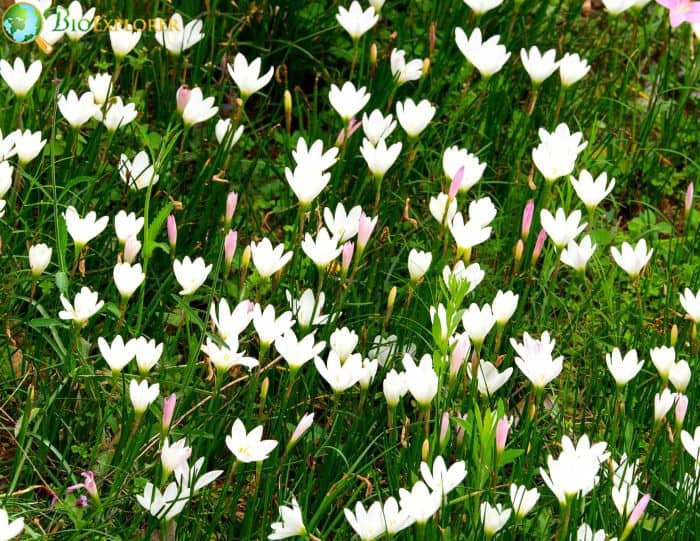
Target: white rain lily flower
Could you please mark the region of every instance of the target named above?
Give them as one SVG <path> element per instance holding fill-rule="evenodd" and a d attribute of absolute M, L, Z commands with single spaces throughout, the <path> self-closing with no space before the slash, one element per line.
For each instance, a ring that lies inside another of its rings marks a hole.
<path fill-rule="evenodd" d="M 298 199 L 301 205 L 308 208 L 310 205 L 329 183 L 331 178 L 331 173 L 325 173 L 318 167 L 314 164 L 307 163 L 303 163 L 296 166 L 293 172 L 290 168 L 285 168 L 285 176 L 290 187 Z"/>
<path fill-rule="evenodd" d="M 445 223 L 449 224 L 457 213 L 458 206 L 456 198 L 449 198 L 448 194 L 441 193 L 435 197 L 431 197 L 429 201 L 429 209 L 432 216 L 441 224 Z"/>
<path fill-rule="evenodd" d="M 193 261 L 186 255 L 182 261 L 177 259 L 173 263 L 173 268 L 175 276 L 182 289 L 179 293 L 182 296 L 192 295 L 198 289 L 203 285 L 212 269 L 212 264 L 207 265 L 202 257 L 198 257 Z"/>
<path fill-rule="evenodd" d="M 30 246 L 28 253 L 29 264 L 32 274 L 35 278 L 43 274 L 50 262 L 52 254 L 52 248 L 43 243 Z"/>
<path fill-rule="evenodd" d="M 123 25 L 122 22 L 118 22 L 117 24 L 110 26 L 109 36 L 112 49 L 117 59 L 120 60 L 127 56 L 137 45 L 141 37 L 141 31 L 134 30 L 132 25 L 130 24 Z"/>
<path fill-rule="evenodd" d="M 611 494 L 613 502 L 621 517 L 629 517 L 637 503 L 639 498 L 639 490 L 637 486 L 633 484 L 631 485 L 623 484 L 619 486 L 613 486 L 612 489 Z"/>
<path fill-rule="evenodd" d="M 4 541 L 8 541 L 20 535 L 24 530 L 24 518 L 20 517 L 10 522 L 8 514 L 4 508 L 0 508 L 0 538 Z"/>
<path fill-rule="evenodd" d="M 579 272 L 583 272 L 584 271 L 589 260 L 592 256 L 596 249 L 597 245 L 593 244 L 590 235 L 585 235 L 578 244 L 573 238 L 568 243 L 565 249 L 561 251 L 560 256 L 561 262 Z"/>
<path fill-rule="evenodd" d="M 188 487 L 179 485 L 173 481 L 167 485 L 163 493 L 151 483 L 146 483 L 143 494 L 136 496 L 138 503 L 152 515 L 159 520 L 164 519 L 167 521 L 171 520 L 182 512 L 190 497 L 190 491 Z"/>
<path fill-rule="evenodd" d="M 586 60 L 581 58 L 578 54 L 571 54 L 567 53 L 559 60 L 559 70 L 561 82 L 563 87 L 566 88 L 574 84 L 584 77 L 590 70 L 590 66 Z"/>
<path fill-rule="evenodd" d="M 332 83 L 328 98 L 332 106 L 346 124 L 364 108 L 370 99 L 370 95 L 364 86 L 357 89 L 352 82 L 347 81 L 343 85 L 341 89 Z"/>
<path fill-rule="evenodd" d="M 410 97 L 402 102 L 397 102 L 396 107 L 396 114 L 399 123 L 410 139 L 414 139 L 418 137 L 422 131 L 426 128 L 435 115 L 436 109 L 429 101 L 425 99 L 416 104 Z"/>
<path fill-rule="evenodd" d="M 214 302 L 210 308 L 210 316 L 215 326 L 220 337 L 224 340 L 232 337 L 236 337 L 247 328 L 253 318 L 254 303 L 246 299 L 237 304 L 233 310 L 231 310 L 227 301 L 225 298 L 221 298 L 218 305 L 218 313 Z"/>
<path fill-rule="evenodd" d="M 638 361 L 637 351 L 633 349 L 626 353 L 623 358 L 621 351 L 617 348 L 614 348 L 611 354 L 606 354 L 606 364 L 615 381 L 618 386 L 624 386 L 636 376 L 640 371 L 644 363 L 644 360 Z"/>
<path fill-rule="evenodd" d="M 296 498 L 292 498 L 291 507 L 283 505 L 279 507 L 279 511 L 281 518 L 281 522 L 274 522 L 271 524 L 272 532 L 268 536 L 268 540 L 278 540 L 301 536 L 306 536 L 306 530 L 303 519 L 301 510 Z"/>
<path fill-rule="evenodd" d="M 559 68 L 559 64 L 556 60 L 556 49 L 551 49 L 542 54 L 537 46 L 533 46 L 528 50 L 521 48 L 520 55 L 523 66 L 532 80 L 533 85 L 539 85 L 553 74 Z"/>
<path fill-rule="evenodd" d="M 573 175 L 570 178 L 571 183 L 579 198 L 586 207 L 591 211 L 597 207 L 613 190 L 616 180 L 612 178 L 609 184 L 607 173 L 603 172 L 594 180 L 591 174 L 586 170 L 582 170 L 577 180 Z"/>
<path fill-rule="evenodd" d="M 219 119 L 215 126 L 215 136 L 219 144 L 227 143 L 225 148 L 230 151 L 240 139 L 244 131 L 245 127 L 243 124 L 237 127 L 235 131 L 232 131 L 231 119 Z"/>
<path fill-rule="evenodd" d="M 376 146 L 372 144 L 369 139 L 364 138 L 362 144 L 360 151 L 367 164 L 370 171 L 376 179 L 382 179 L 390 167 L 394 164 L 400 153 L 402 148 L 402 143 L 398 142 L 388 147 L 384 139 L 380 139 Z"/>
<path fill-rule="evenodd" d="M 163 469 L 163 474 L 166 479 L 170 474 L 176 470 L 186 466 L 192 452 L 192 448 L 186 445 L 186 438 L 182 438 L 171 445 L 167 436 L 163 442 L 161 450 L 161 462 Z"/>
<path fill-rule="evenodd" d="M 408 386 L 405 372 L 399 372 L 397 373 L 395 369 L 391 369 L 385 377 L 382 388 L 387 404 L 391 407 L 396 407 L 401 399 L 408 391 Z"/>
<path fill-rule="evenodd" d="M 688 362 L 684 360 L 680 360 L 671 367 L 669 371 L 669 376 L 668 378 L 678 393 L 684 393 L 688 386 L 692 373 Z"/>
<path fill-rule="evenodd" d="M 192 20 L 185 26 L 181 15 L 175 12 L 167 23 L 163 19 L 157 18 L 155 21 L 155 27 L 158 31 L 155 32 L 154 37 L 159 44 L 167 49 L 169 53 L 176 56 L 195 45 L 204 38 L 203 27 L 203 21 L 199 19 Z"/>
<path fill-rule="evenodd" d="M 279 271 L 292 259 L 293 251 L 284 252 L 284 244 L 279 244 L 273 248 L 269 239 L 264 238 L 259 243 L 251 242 L 250 246 L 253 263 L 261 277 L 265 278 L 269 278 L 274 274 Z"/>
<path fill-rule="evenodd" d="M 67 12 L 63 14 L 64 21 L 72 21 L 65 33 L 71 41 L 78 41 L 86 34 L 92 30 L 93 26 L 93 21 L 95 14 L 95 7 L 91 8 L 84 12 L 80 3 L 75 0 L 68 5 Z M 66 11 L 65 8 L 59 6 L 58 10 Z M 87 23 L 85 25 L 83 21 Z"/>
<path fill-rule="evenodd" d="M 73 129 L 77 129 L 87 122 L 98 113 L 100 106 L 95 101 L 92 92 L 87 92 L 78 97 L 74 90 L 70 90 L 67 95 L 60 95 L 58 98 L 58 107 L 63 117 L 70 125 Z"/>
<path fill-rule="evenodd" d="M 298 300 L 292 297 L 289 291 L 285 292 L 287 300 L 291 310 L 301 329 L 307 329 L 313 325 L 324 325 L 328 320 L 329 316 L 321 314 L 325 301 L 325 295 L 322 291 L 317 298 L 311 289 L 306 289 Z"/>
<path fill-rule="evenodd" d="M 141 264 L 137 263 L 133 265 L 127 262 L 116 264 L 113 270 L 113 278 L 118 291 L 123 299 L 127 299 L 131 298 L 138 287 L 142 284 L 145 279 L 145 274 L 142 270 Z"/>
<path fill-rule="evenodd" d="M 512 513 L 512 509 L 504 509 L 501 503 L 494 506 L 487 502 L 482 502 L 480 506 L 480 515 L 486 537 L 492 537 L 502 529 L 508 521 Z"/>
<path fill-rule="evenodd" d="M 552 354 L 555 345 L 555 341 L 550 339 L 549 333 L 545 330 L 539 339 L 534 339 L 526 332 L 523 337 L 523 343 L 520 344 L 511 337 L 510 342 L 517 354 L 515 358 L 515 363 L 521 371 L 530 381 L 536 389 L 541 390 L 550 382 L 560 374 L 563 367 L 563 356 L 554 358 Z"/>
<path fill-rule="evenodd" d="M 136 379 L 131 379 L 129 387 L 129 393 L 130 399 L 137 415 L 142 415 L 150 405 L 158 398 L 160 391 L 158 383 L 149 386 L 148 380 L 143 380 L 139 383 Z"/>
<path fill-rule="evenodd" d="M 506 50 L 505 45 L 499 44 L 500 36 L 496 34 L 483 42 L 481 30 L 478 28 L 474 29 L 469 39 L 461 28 L 457 27 L 455 31 L 455 40 L 459 49 L 465 57 L 480 73 L 482 77 L 488 78 L 500 71 L 512 54 Z"/>
<path fill-rule="evenodd" d="M 405 354 L 402 361 L 405 371 L 408 390 L 419 405 L 424 408 L 429 407 L 430 403 L 437 393 L 439 381 L 436 373 L 433 367 L 433 361 L 431 355 L 427 354 L 422 357 L 418 366 L 410 354 Z"/>
<path fill-rule="evenodd" d="M 11 183 L 12 168 L 8 162 L 5 166 L 6 161 L 17 153 L 16 142 L 19 132 L 18 130 L 8 133 L 5 137 L 2 136 L 2 132 L 0 129 L 0 159 L 3 168 L 2 175 L 3 178 L 9 178 Z M 2 192 L 6 193 L 9 186 Z"/>
<path fill-rule="evenodd" d="M 379 19 L 379 15 L 375 12 L 375 8 L 371 6 L 364 11 L 358 1 L 353 0 L 348 10 L 342 6 L 338 6 L 338 12 L 336 15 L 336 19 L 341 26 L 345 29 L 353 40 L 356 41 L 376 24 Z"/>
<path fill-rule="evenodd" d="M 657 422 L 663 420 L 674 405 L 677 399 L 676 393 L 672 393 L 668 388 L 664 388 L 662 392 L 655 395 L 654 402 L 654 418 Z"/>
<path fill-rule="evenodd" d="M 490 198 L 487 196 L 470 202 L 468 210 L 469 220 L 471 222 L 478 226 L 483 228 L 491 224 L 491 223 L 495 218 L 497 214 L 497 210 Z"/>
<path fill-rule="evenodd" d="M 519 295 L 515 294 L 511 291 L 504 292 L 499 289 L 492 303 L 492 311 L 497 324 L 501 326 L 505 325 L 510 320 L 517 309 L 519 299 Z"/>
<path fill-rule="evenodd" d="M 37 157 L 41 152 L 46 144 L 47 140 L 42 138 L 42 134 L 41 131 L 32 132 L 31 130 L 17 130 L 15 138 L 15 148 L 19 163 L 25 165 Z"/>
<path fill-rule="evenodd" d="M 154 366 L 156 366 L 163 352 L 164 344 L 162 343 L 158 343 L 153 339 L 149 340 L 142 336 L 132 341 L 135 353 L 136 363 L 140 373 L 145 376 Z"/>
<path fill-rule="evenodd" d="M 259 304 L 255 304 L 253 311 L 253 325 L 257 334 L 261 344 L 269 346 L 294 325 L 294 319 L 291 311 L 282 312 L 278 317 L 276 315 L 274 306 L 269 305 L 263 310 Z"/>
<path fill-rule="evenodd" d="M 102 121 L 107 130 L 112 133 L 134 121 L 138 114 L 134 103 L 129 103 L 125 105 L 121 97 L 116 96 L 106 105 L 107 109 L 103 117 L 101 110 L 96 115 L 96 119 Z"/>
<path fill-rule="evenodd" d="M 234 59 L 233 65 L 227 65 L 229 74 L 239 88 L 241 97 L 245 103 L 248 97 L 262 89 L 271 81 L 275 69 L 272 65 L 264 75 L 260 75 L 262 62 L 259 57 L 249 63 L 244 55 L 239 52 Z"/>
<path fill-rule="evenodd" d="M 463 167 L 463 174 L 459 190 L 461 192 L 465 192 L 479 182 L 483 176 L 486 167 L 486 163 L 480 162 L 477 156 L 458 146 L 453 146 L 445 149 L 442 160 L 443 170 L 447 178 L 452 181 L 459 170 Z"/>
<path fill-rule="evenodd" d="M 198 86 L 191 90 L 189 97 L 182 113 L 183 121 L 186 127 L 207 121 L 218 113 L 218 107 L 214 105 L 215 97 L 210 97 L 204 98 L 202 91 Z"/>
<path fill-rule="evenodd" d="M 415 522 L 415 520 L 408 510 L 400 506 L 398 501 L 394 497 L 390 497 L 384 502 L 383 511 L 385 524 L 387 533 L 392 536 L 409 527 Z"/>
<path fill-rule="evenodd" d="M 493 396 L 508 380 L 511 376 L 513 371 L 512 367 L 507 368 L 503 372 L 499 372 L 495 365 L 488 361 L 480 360 L 477 370 L 477 381 L 479 393 L 484 396 Z M 472 378 L 471 370 L 467 370 L 467 374 Z"/>
<path fill-rule="evenodd" d="M 16 96 L 20 98 L 24 98 L 36 83 L 41 75 L 42 69 L 42 64 L 40 60 L 36 60 L 25 70 L 25 65 L 22 59 L 18 57 L 14 61 L 12 65 L 4 59 L 0 60 L 0 75 Z"/>
<path fill-rule="evenodd" d="M 127 214 L 125 210 L 120 210 L 116 215 L 114 219 L 114 227 L 119 243 L 123 245 L 129 237 L 138 235 L 143 228 L 144 224 L 144 217 L 137 217 L 135 213 L 132 212 Z"/>
<path fill-rule="evenodd" d="M 491 10 L 496 8 L 502 4 L 504 0 L 464 0 L 465 5 L 466 3 L 474 12 L 476 16 L 481 15 Z"/>
<path fill-rule="evenodd" d="M 647 250 L 647 244 L 645 239 L 640 239 L 634 248 L 628 242 L 623 242 L 620 251 L 614 246 L 611 247 L 611 253 L 616 263 L 620 267 L 632 278 L 637 278 L 650 260 L 653 253 L 653 249 Z"/>
<path fill-rule="evenodd" d="M 351 355 L 354 352 L 359 340 L 357 333 L 346 327 L 335 329 L 330 337 L 330 347 L 339 358 L 341 362 L 345 362 Z"/>
<path fill-rule="evenodd" d="M 297 142 L 296 148 L 291 151 L 292 157 L 297 165 L 303 165 L 310 168 L 316 168 L 320 171 L 324 172 L 335 164 L 338 159 L 339 149 L 334 146 L 324 152 L 323 145 L 323 141 L 319 139 L 315 141 L 309 146 L 304 137 L 300 137 Z"/>
<path fill-rule="evenodd" d="M 223 474 L 223 470 L 213 470 L 199 475 L 204 463 L 204 457 L 199 457 L 191 467 L 186 463 L 182 465 L 174 471 L 176 482 L 179 486 L 195 494 L 213 482 Z"/>
<path fill-rule="evenodd" d="M 101 233 L 107 227 L 110 217 L 104 216 L 98 219 L 96 213 L 93 211 L 88 212 L 82 219 L 73 206 L 69 206 L 63 214 L 66 224 L 67 230 L 74 242 L 76 249 L 80 250 L 89 242 Z"/>
<path fill-rule="evenodd" d="M 457 212 L 452 220 L 448 223 L 450 231 L 460 252 L 467 253 L 474 247 L 488 240 L 492 231 L 492 227 L 483 227 L 479 224 L 471 220 L 465 221 L 461 212 Z"/>
<path fill-rule="evenodd" d="M 480 308 L 476 303 L 472 303 L 462 316 L 462 323 L 466 333 L 469 337 L 472 343 L 480 347 L 496 322 L 491 306 L 487 303 Z"/>
<path fill-rule="evenodd" d="M 636 0 L 602 0 L 603 6 L 604 4 L 606 10 L 610 15 L 615 16 L 620 14 L 629 9 L 634 5 Z"/>
<path fill-rule="evenodd" d="M 375 147 L 381 139 L 385 139 L 389 137 L 396 127 L 397 123 L 394 119 L 392 114 L 389 114 L 385 117 L 379 109 L 374 109 L 368 117 L 366 113 L 363 113 L 362 120 L 362 128 L 366 137 Z"/>
<path fill-rule="evenodd" d="M 450 288 L 450 281 L 454 279 L 459 284 L 465 282 L 469 283 L 468 293 L 472 292 L 481 282 L 485 276 L 485 272 L 483 271 L 478 263 L 473 263 L 467 266 L 460 259 L 451 270 L 449 266 L 444 266 L 442 276 L 446 287 Z"/>
<path fill-rule="evenodd" d="M 245 427 L 240 419 L 236 419 L 233 424 L 230 435 L 226 435 L 225 442 L 227 447 L 234 455 L 237 461 L 245 463 L 256 462 L 261 462 L 268 458 L 270 453 L 277 447 L 278 443 L 276 440 L 262 440 L 263 428 L 262 424 L 247 433 Z"/>
<path fill-rule="evenodd" d="M 409 253 L 408 260 L 408 270 L 411 281 L 416 282 L 421 280 L 428 270 L 432 261 L 432 253 L 430 252 L 419 251 L 413 248 Z"/>
<path fill-rule="evenodd" d="M 423 481 L 418 481 L 413 486 L 410 492 L 404 488 L 399 488 L 400 504 L 415 520 L 419 524 L 424 524 L 440 509 L 442 502 L 442 496 L 440 492 L 435 491 L 431 491 Z"/>
<path fill-rule="evenodd" d="M 333 236 L 338 237 L 338 243 L 342 244 L 355 237 L 357 234 L 359 226 L 359 218 L 362 210 L 359 205 L 351 208 L 346 214 L 345 208 L 342 203 L 338 203 L 334 213 L 327 207 L 323 210 L 323 215 L 326 226 Z"/>
<path fill-rule="evenodd" d="M 700 464 L 700 426 L 695 428 L 693 435 L 688 432 L 684 430 L 681 433 L 681 441 L 684 448 L 688 453 L 696 462 Z"/>
<path fill-rule="evenodd" d="M 90 75 L 88 78 L 88 86 L 93 95 L 95 103 L 99 105 L 105 104 L 108 100 L 112 91 L 112 75 L 108 73 L 100 73 L 102 74 Z"/>
<path fill-rule="evenodd" d="M 683 308 L 687 313 L 689 319 L 690 319 L 695 323 L 700 323 L 700 291 L 699 289 L 695 295 L 690 288 L 685 288 L 684 292 L 680 294 L 680 302 Z"/>
<path fill-rule="evenodd" d="M 675 362 L 675 358 L 676 356 L 674 347 L 660 346 L 662 347 L 651 348 L 650 353 L 651 359 L 661 378 L 665 381 L 668 379 L 670 371 Z"/>
<path fill-rule="evenodd" d="M 511 484 L 510 489 L 510 497 L 512 506 L 515 513 L 518 518 L 523 518 L 534 508 L 540 497 L 539 491 L 535 488 L 529 490 L 524 486 L 519 486 L 515 484 Z"/>
<path fill-rule="evenodd" d="M 313 334 L 309 334 L 298 340 L 296 335 L 291 329 L 287 329 L 284 333 L 275 340 L 275 347 L 278 352 L 287 363 L 292 372 L 296 371 L 309 361 L 320 355 L 325 348 L 327 342 L 323 341 L 316 342 Z"/>
<path fill-rule="evenodd" d="M 540 220 L 543 228 L 547 234 L 552 240 L 558 250 L 564 249 L 570 241 L 575 239 L 586 227 L 588 223 L 581 223 L 581 210 L 576 210 L 567 216 L 563 208 L 558 208 L 554 216 L 546 209 L 542 209 L 540 215 Z"/>
<path fill-rule="evenodd" d="M 201 346 L 201 351 L 207 355 L 212 364 L 219 373 L 224 373 L 230 370 L 235 366 L 243 366 L 249 369 L 256 368 L 259 364 L 259 360 L 252 357 L 246 356 L 245 352 L 238 352 L 239 344 L 237 336 L 231 336 L 225 340 L 224 345 L 220 345 L 215 342 L 209 337 L 207 337 L 206 343 Z"/>
<path fill-rule="evenodd" d="M 382 502 L 376 501 L 366 510 L 361 502 L 356 502 L 354 513 L 350 509 L 344 508 L 344 514 L 346 519 L 361 541 L 374 541 L 383 535 L 386 531 L 386 525 L 381 503 Z"/>
<path fill-rule="evenodd" d="M 358 381 L 361 389 L 367 390 L 369 386 L 374 379 L 376 375 L 379 365 L 378 359 L 372 359 L 366 358 L 362 361 L 361 368 L 361 373 L 360 377 Z"/>
<path fill-rule="evenodd" d="M 58 313 L 60 319 L 65 320 L 72 320 L 80 326 L 86 325 L 88 319 L 97 313 L 104 305 L 104 301 L 99 300 L 98 293 L 92 291 L 87 287 L 83 287 L 80 292 L 76 294 L 72 305 L 62 293 L 60 299 L 64 309 Z"/>
<path fill-rule="evenodd" d="M 461 460 L 454 463 L 448 468 L 442 456 L 438 456 L 433 460 L 432 470 L 426 462 L 421 462 L 420 471 L 425 484 L 433 491 L 438 493 L 442 496 L 446 495 L 457 487 L 463 481 L 467 474 L 465 462 Z"/>
<path fill-rule="evenodd" d="M 113 340 L 111 344 L 106 341 L 103 337 L 98 337 L 97 341 L 99 350 L 102 356 L 110 368 L 113 374 L 119 374 L 131 361 L 134 357 L 136 352 L 135 347 L 136 343 L 132 339 L 125 342 L 122 337 L 118 335 Z"/>
<path fill-rule="evenodd" d="M 597 530 L 595 533 L 592 529 L 588 524 L 582 523 L 578 529 L 576 533 L 576 541 L 606 541 L 606 534 L 603 529 Z M 610 541 L 617 541 L 617 538 L 611 538 Z"/>
<path fill-rule="evenodd" d="M 404 83 L 417 80 L 421 78 L 423 67 L 423 61 L 420 59 L 413 59 L 406 63 L 405 56 L 405 51 L 398 49 L 393 49 L 390 56 L 390 64 L 392 75 L 399 85 L 405 84 Z"/>
<path fill-rule="evenodd" d="M 0 199 L 4 198 L 12 186 L 14 171 L 14 167 L 7 161 L 0 161 Z M 0 147 L 3 142 L 7 142 L 8 137 L 3 141 L 0 131 Z M 14 145 L 14 136 L 11 144 Z M 11 153 L 15 153 L 14 148 Z"/>
<path fill-rule="evenodd" d="M 350 355 L 343 363 L 334 350 L 330 350 L 325 364 L 320 357 L 314 357 L 314 363 L 319 373 L 323 378 L 331 387 L 335 393 L 341 393 L 359 382 L 362 375 L 362 356 L 359 354 Z"/>
<path fill-rule="evenodd" d="M 120 154 L 119 171 L 121 179 L 133 190 L 141 190 L 146 189 L 151 185 L 155 185 L 159 179 L 159 175 L 155 173 L 154 166 L 151 164 L 149 154 L 145 151 L 138 152 L 131 162 L 125 154 Z"/>
<path fill-rule="evenodd" d="M 330 264 L 339 256 L 343 247 L 338 245 L 338 238 L 330 235 L 328 231 L 325 227 L 321 227 L 317 234 L 315 239 L 307 232 L 303 241 L 302 239 L 301 246 L 303 251 L 314 263 L 318 267 L 322 269 L 327 269 Z"/>

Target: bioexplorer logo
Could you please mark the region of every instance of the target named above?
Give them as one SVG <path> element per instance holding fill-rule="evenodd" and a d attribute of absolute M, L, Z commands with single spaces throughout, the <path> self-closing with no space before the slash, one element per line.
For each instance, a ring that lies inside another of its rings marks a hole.
<path fill-rule="evenodd" d="M 26 44 L 34 42 L 39 36 L 41 32 L 43 23 L 43 16 L 37 7 L 28 3 L 15 3 L 5 10 L 2 16 L 2 29 L 6 37 L 11 41 L 18 44 Z"/>

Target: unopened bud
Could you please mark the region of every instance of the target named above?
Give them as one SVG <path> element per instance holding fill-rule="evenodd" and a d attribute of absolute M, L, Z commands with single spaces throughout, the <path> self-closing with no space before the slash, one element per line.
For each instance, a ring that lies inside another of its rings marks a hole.
<path fill-rule="evenodd" d="M 671 328 L 670 337 L 670 344 L 672 348 L 676 345 L 678 338 L 679 331 L 678 327 L 675 323 Z"/>
<path fill-rule="evenodd" d="M 352 241 L 348 241 L 343 245 L 342 254 L 342 272 L 347 275 L 354 253 L 355 244 Z"/>
<path fill-rule="evenodd" d="M 632 531 L 643 515 L 647 507 L 651 497 L 649 493 L 647 493 L 639 500 L 629 517 L 628 521 L 620 538 L 620 541 L 624 541 L 628 538 Z"/>
<path fill-rule="evenodd" d="M 525 206 L 522 217 L 521 232 L 521 237 L 524 242 L 528 238 L 533 218 L 535 207 L 535 203 L 533 199 L 529 199 Z"/>
<path fill-rule="evenodd" d="M 251 256 L 251 250 L 250 246 L 247 246 L 244 250 L 242 257 L 241 263 L 242 271 L 247 271 L 250 262 Z"/>
<path fill-rule="evenodd" d="M 286 130 L 288 134 L 291 134 L 292 115 L 292 111 L 293 105 L 291 92 L 287 89 L 284 93 L 284 102 L 285 124 Z"/>
<path fill-rule="evenodd" d="M 458 374 L 461 367 L 469 351 L 469 339 L 465 336 L 457 344 L 452 352 L 449 373 L 450 379 L 454 379 Z"/>
<path fill-rule="evenodd" d="M 427 462 L 429 457 L 430 449 L 429 439 L 426 437 L 423 442 L 422 447 L 421 454 L 423 462 Z"/>
<path fill-rule="evenodd" d="M 397 292 L 397 287 L 393 286 L 390 291 L 388 297 L 388 310 L 389 312 L 393 311 L 394 305 L 396 300 Z"/>
<path fill-rule="evenodd" d="M 437 25 L 435 22 L 431 22 L 429 29 L 429 54 L 431 58 L 434 54 L 436 42 L 436 31 Z"/>
<path fill-rule="evenodd" d="M 295 445 L 299 440 L 308 430 L 312 426 L 314 417 L 314 413 L 308 413 L 310 414 L 305 414 L 299 422 L 291 436 L 287 448 L 289 449 Z"/>
<path fill-rule="evenodd" d="M 173 392 L 169 397 L 164 399 L 163 406 L 161 429 L 164 436 L 169 430 L 173 417 L 175 409 L 176 403 L 176 396 Z"/>
<path fill-rule="evenodd" d="M 674 409 L 676 425 L 680 428 L 683 424 L 687 412 L 689 400 L 687 396 L 683 394 L 679 393 L 676 399 L 675 411 Z"/>
<path fill-rule="evenodd" d="M 538 259 L 541 254 L 545 242 L 547 238 L 547 233 L 542 229 L 539 233 L 536 241 L 531 260 L 532 266 L 536 263 Z"/>
<path fill-rule="evenodd" d="M 464 166 L 461 166 L 455 174 L 450 185 L 448 193 L 448 201 L 453 200 L 456 196 L 461 186 L 464 173 Z M 446 207 L 447 210 L 447 204 Z"/>
<path fill-rule="evenodd" d="M 441 451 L 444 451 L 449 440 L 450 433 L 449 429 L 450 425 L 450 416 L 448 412 L 443 412 L 441 420 L 440 430 L 439 437 L 439 444 Z"/>
<path fill-rule="evenodd" d="M 231 223 L 234 214 L 237 207 L 238 199 L 238 194 L 235 192 L 230 192 L 227 197 L 226 201 L 225 214 L 224 218 L 227 227 L 229 227 Z"/>
<path fill-rule="evenodd" d="M 376 43 L 372 43 L 370 47 L 369 56 L 370 67 L 372 67 L 376 66 L 378 53 L 377 52 L 377 45 Z"/>
<path fill-rule="evenodd" d="M 514 257 L 515 261 L 519 264 L 521 261 L 523 256 L 524 250 L 524 243 L 522 239 L 518 239 L 514 248 Z"/>
<path fill-rule="evenodd" d="M 496 434 L 495 438 L 496 442 L 496 451 L 498 455 L 502 454 L 505 449 L 508 433 L 510 426 L 510 420 L 506 417 L 504 417 L 498 421 L 496 428 Z"/>
<path fill-rule="evenodd" d="M 694 191 L 694 183 L 692 182 L 688 185 L 686 193 L 684 209 L 685 219 L 687 220 L 693 207 Z"/>
<path fill-rule="evenodd" d="M 176 99 L 177 109 L 178 113 L 182 114 L 190 98 L 192 90 L 186 85 L 181 85 L 178 89 L 176 93 Z"/>
<path fill-rule="evenodd" d="M 133 264 L 141 249 L 142 245 L 141 243 L 135 236 L 131 235 L 127 239 L 124 246 L 124 259 L 126 263 Z"/>
<path fill-rule="evenodd" d="M 174 253 L 177 241 L 177 226 L 176 221 L 174 215 L 168 215 L 166 226 L 167 230 L 168 240 L 171 250 Z"/>
<path fill-rule="evenodd" d="M 237 231 L 229 231 L 226 236 L 224 242 L 224 253 L 225 265 L 227 269 L 230 269 L 232 263 L 236 248 L 237 244 Z"/>
<path fill-rule="evenodd" d="M 265 377 L 261 384 L 260 393 L 261 407 L 263 406 L 266 401 L 269 389 L 269 386 L 270 382 L 268 377 Z"/>
<path fill-rule="evenodd" d="M 421 77 L 425 77 L 428 73 L 430 69 L 431 63 L 430 58 L 425 57 L 423 61 Z"/>

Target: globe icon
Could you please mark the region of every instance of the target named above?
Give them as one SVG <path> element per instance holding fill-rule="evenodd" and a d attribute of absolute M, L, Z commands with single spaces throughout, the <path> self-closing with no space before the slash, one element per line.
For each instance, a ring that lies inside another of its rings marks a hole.
<path fill-rule="evenodd" d="M 26 3 L 15 3 L 4 11 L 2 18 L 2 28 L 7 37 L 12 41 L 19 44 L 24 44 L 33 42 L 39 35 L 41 30 L 43 19 L 42 15 L 38 9 L 34 5 Z"/>

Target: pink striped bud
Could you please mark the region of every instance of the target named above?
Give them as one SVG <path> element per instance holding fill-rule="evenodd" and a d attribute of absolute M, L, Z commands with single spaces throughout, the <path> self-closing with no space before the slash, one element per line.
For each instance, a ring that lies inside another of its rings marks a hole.
<path fill-rule="evenodd" d="M 361 211 L 359 222 L 357 241 L 358 254 L 362 253 L 376 225 L 378 218 L 377 216 L 371 219 Z"/>
<path fill-rule="evenodd" d="M 178 113 L 182 114 L 190 98 L 191 94 L 191 89 L 186 85 L 181 85 L 178 89 L 176 93 L 176 97 L 177 109 Z"/>
<path fill-rule="evenodd" d="M 651 497 L 649 493 L 647 493 L 637 503 L 629 517 L 628 521 L 620 538 L 620 541 L 623 541 L 627 539 L 632 531 L 643 515 L 649 503 Z"/>
<path fill-rule="evenodd" d="M 299 422 L 291 436 L 290 440 L 288 444 L 288 448 L 290 448 L 306 433 L 313 423 L 314 414 L 313 412 L 304 415 Z"/>
<path fill-rule="evenodd" d="M 163 405 L 162 424 L 162 429 L 163 433 L 167 433 L 170 427 L 174 413 L 176 405 L 176 394 L 172 393 L 169 397 L 164 399 Z"/>
<path fill-rule="evenodd" d="M 175 250 L 177 239 L 177 226 L 176 221 L 174 216 L 172 214 L 168 216 L 166 225 L 169 245 L 174 252 L 174 248 Z"/>
<path fill-rule="evenodd" d="M 686 395 L 679 393 L 676 398 L 675 413 L 675 418 L 677 426 L 682 426 L 687 412 L 688 406 L 688 398 Z"/>
<path fill-rule="evenodd" d="M 229 226 L 231 222 L 237 206 L 238 200 L 238 194 L 235 192 L 230 192 L 227 197 L 226 203 L 225 214 L 225 223 Z"/>
<path fill-rule="evenodd" d="M 342 254 L 342 272 L 347 273 L 349 269 L 354 253 L 355 246 L 352 241 L 348 241 L 343 245 Z"/>
<path fill-rule="evenodd" d="M 465 336 L 460 340 L 452 351 L 449 373 L 450 378 L 456 377 L 470 349 L 468 338 Z"/>
<path fill-rule="evenodd" d="M 547 238 L 547 233 L 542 229 L 539 233 L 536 241 L 532 255 L 531 262 L 534 265 L 537 261 L 542 251 L 545 242 Z"/>
<path fill-rule="evenodd" d="M 535 203 L 533 199 L 529 199 L 525 206 L 522 217 L 521 236 L 522 240 L 527 240 L 530 230 L 533 218 L 535 207 Z"/>
<path fill-rule="evenodd" d="M 229 231 L 226 236 L 224 242 L 224 252 L 225 264 L 228 269 L 231 266 L 236 249 L 237 245 L 237 231 Z"/>
<path fill-rule="evenodd" d="M 694 183 L 690 182 L 687 188 L 685 199 L 684 211 L 686 219 L 687 219 L 691 211 L 693 206 L 694 190 Z"/>
<path fill-rule="evenodd" d="M 464 173 L 464 166 L 461 166 L 457 171 L 454 176 L 451 183 L 448 193 L 448 200 L 451 200 L 455 198 L 461 186 Z"/>
<path fill-rule="evenodd" d="M 504 417 L 498 421 L 496 428 L 496 452 L 500 455 L 504 451 L 510 426 L 510 420 L 506 417 Z"/>

